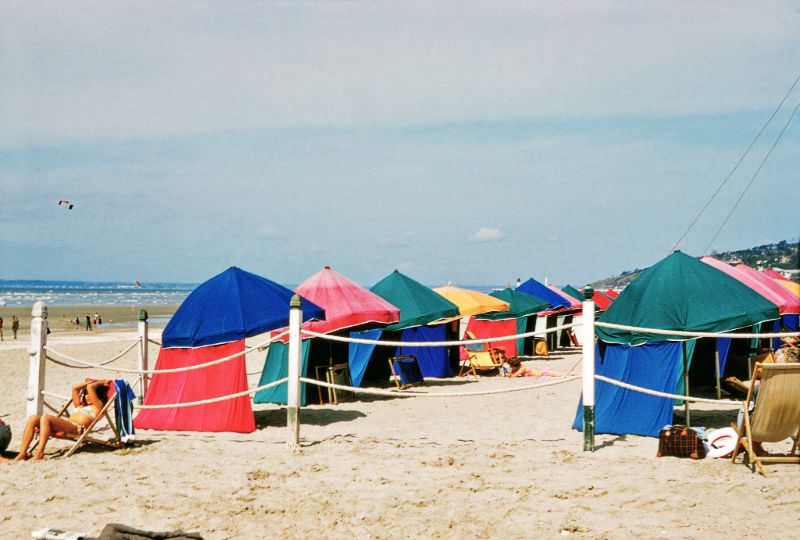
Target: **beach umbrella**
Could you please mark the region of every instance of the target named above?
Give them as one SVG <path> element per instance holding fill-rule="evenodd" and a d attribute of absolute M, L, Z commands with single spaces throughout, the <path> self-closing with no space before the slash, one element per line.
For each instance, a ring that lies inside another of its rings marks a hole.
<path fill-rule="evenodd" d="M 190 293 L 172 317 L 163 332 L 162 341 L 164 347 L 197 347 L 232 342 L 288 325 L 289 303 L 294 293 L 289 289 L 268 279 L 235 267 L 231 267 L 201 284 Z M 324 309 L 309 301 L 303 301 L 303 320 L 324 319 Z"/>
<path fill-rule="evenodd" d="M 443 319 L 455 317 L 459 315 L 458 307 L 454 304 L 421 283 L 395 270 L 370 288 L 369 290 L 400 309 L 400 320 L 396 323 L 386 326 L 385 330 L 397 330 L 424 325 Z"/>
<path fill-rule="evenodd" d="M 499 291 L 495 291 L 489 294 L 493 297 L 508 303 L 510 308 L 507 311 L 486 313 L 478 315 L 474 318 L 482 320 L 497 320 L 514 319 L 530 315 L 550 309 L 550 304 L 544 300 L 511 288 L 507 288 Z"/>
<path fill-rule="evenodd" d="M 686 331 L 723 332 L 752 325 L 780 317 L 777 306 L 739 281 L 715 268 L 678 250 L 644 271 L 622 292 L 614 303 L 600 317 L 598 321 L 638 327 Z M 596 332 L 599 339 L 612 343 L 638 344 L 670 340 L 684 340 L 688 338 L 598 327 Z"/>
<path fill-rule="evenodd" d="M 357 284 L 327 266 L 322 270 L 307 279 L 296 288 L 297 294 L 324 308 L 326 316 L 324 321 L 309 321 L 302 326 L 305 329 L 321 333 L 330 333 L 345 329 L 363 329 L 367 326 L 382 326 L 398 322 L 400 317 L 400 310 L 378 295 Z"/>
<path fill-rule="evenodd" d="M 506 311 L 509 309 L 509 304 L 502 300 L 474 290 L 462 288 L 451 285 L 435 288 L 433 290 L 457 306 L 461 317 L 491 312 Z"/>
<path fill-rule="evenodd" d="M 566 299 L 563 295 L 556 293 L 549 288 L 532 278 L 530 278 L 515 289 L 518 291 L 532 295 L 541 299 L 549 303 L 554 311 L 560 308 L 571 308 L 572 303 Z"/>

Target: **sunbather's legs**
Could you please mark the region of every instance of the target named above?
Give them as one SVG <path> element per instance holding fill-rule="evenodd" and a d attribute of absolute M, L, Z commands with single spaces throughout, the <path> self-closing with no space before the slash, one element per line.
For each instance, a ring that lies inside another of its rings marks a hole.
<path fill-rule="evenodd" d="M 78 427 L 74 424 L 63 418 L 50 415 L 43 415 L 40 420 L 40 430 L 39 434 L 40 440 L 33 459 L 43 459 L 44 455 L 45 446 L 52 432 L 62 432 L 72 434 L 78 434 Z"/>
<path fill-rule="evenodd" d="M 18 461 L 24 460 L 28 458 L 28 448 L 33 438 L 35 432 L 35 428 L 39 425 L 41 416 L 30 416 L 27 422 L 23 434 L 19 453 L 15 459 Z"/>

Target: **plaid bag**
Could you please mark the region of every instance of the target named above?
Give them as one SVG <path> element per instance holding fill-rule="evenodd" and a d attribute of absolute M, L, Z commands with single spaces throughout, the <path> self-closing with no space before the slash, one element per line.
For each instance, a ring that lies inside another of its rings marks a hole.
<path fill-rule="evenodd" d="M 657 457 L 669 456 L 682 457 L 688 457 L 694 459 L 703 459 L 706 455 L 706 449 L 701 439 L 696 431 L 684 425 L 673 425 L 664 427 L 660 432 L 659 437 L 659 445 Z"/>

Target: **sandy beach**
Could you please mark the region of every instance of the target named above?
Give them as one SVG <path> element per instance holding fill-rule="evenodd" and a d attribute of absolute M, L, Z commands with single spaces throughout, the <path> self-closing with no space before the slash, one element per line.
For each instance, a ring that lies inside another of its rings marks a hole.
<path fill-rule="evenodd" d="M 257 430 L 251 434 L 138 431 L 136 446 L 118 451 L 87 448 L 69 458 L 57 457 L 67 443 L 52 441 L 45 462 L 1 463 L 3 512 L 0 518 L 0 538 L 26 538 L 33 529 L 48 527 L 98 534 L 106 523 L 118 522 L 148 530 L 195 530 L 207 538 L 393 538 L 402 537 L 483 538 L 580 537 L 603 538 L 654 537 L 677 538 L 720 538 L 783 535 L 796 526 L 800 508 L 800 466 L 769 465 L 767 479 L 727 460 L 656 458 L 656 438 L 598 435 L 595 453 L 581 452 L 582 434 L 570 429 L 580 390 L 580 380 L 559 385 L 517 392 L 473 397 L 366 398 L 333 406 L 312 406 L 302 409 L 302 451 L 295 456 L 286 449 L 285 409 L 275 405 L 255 405 Z M 11 425 L 15 435 L 9 450 L 17 450 L 25 414 L 25 389 L 28 375 L 26 342 L 0 346 L 0 418 Z M 102 337 L 71 334 L 51 336 L 50 345 L 62 352 L 92 361 L 113 357 L 135 339 L 135 332 L 112 332 Z M 540 379 L 485 377 L 476 382 L 459 379 L 431 382 L 425 387 L 428 392 L 459 392 L 531 385 Z M 71 384 L 87 376 L 107 376 L 96 370 L 71 370 L 48 363 L 46 390 L 66 396 Z M 693 417 L 700 424 L 724 426 L 736 416 L 732 409 L 699 404 Z M 580 359 L 577 350 L 530 362 L 535 366 L 565 371 Z M 248 354 L 248 372 L 260 372 L 264 353 Z M 130 353 L 113 366 L 135 367 L 135 354 Z M 752 532 L 731 529 L 734 523 L 748 524 Z M 258 373 L 249 380 L 254 387 Z"/>

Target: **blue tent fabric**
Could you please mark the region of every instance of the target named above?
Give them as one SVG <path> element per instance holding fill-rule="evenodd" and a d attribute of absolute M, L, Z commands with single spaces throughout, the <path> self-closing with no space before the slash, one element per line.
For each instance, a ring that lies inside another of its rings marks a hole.
<path fill-rule="evenodd" d="M 274 342 L 270 344 L 258 386 L 265 385 L 288 376 L 288 343 Z M 253 399 L 254 403 L 269 403 L 286 404 L 288 400 L 287 384 L 282 384 L 268 389 L 261 390 L 255 394 Z M 305 374 L 307 369 L 310 346 L 310 340 L 303 340 L 301 351 L 301 377 Z M 301 383 L 300 405 L 306 405 L 306 383 Z"/>
<path fill-rule="evenodd" d="M 530 278 L 519 286 L 516 290 L 535 296 L 549 303 L 552 307 L 552 309 L 565 308 L 570 308 L 571 306 L 568 300 L 534 279 Z"/>
<path fill-rule="evenodd" d="M 412 355 L 416 356 L 423 377 L 449 377 L 453 376 L 446 347 L 417 347 L 404 345 L 397 348 L 397 356 Z M 432 326 L 422 326 L 403 330 L 401 340 L 411 342 L 421 342 L 442 341 L 446 340 L 446 324 L 440 324 Z"/>
<path fill-rule="evenodd" d="M 678 342 L 658 342 L 634 347 L 622 344 L 599 344 L 596 350 L 596 373 L 617 380 L 663 392 L 673 392 L 682 369 L 682 344 Z M 673 422 L 673 403 L 671 399 L 653 396 L 615 386 L 597 380 L 595 400 L 595 433 L 626 434 L 636 434 L 646 436 L 658 436 L 661 428 Z M 574 429 L 583 430 L 582 402 L 579 404 L 573 425 Z"/>
<path fill-rule="evenodd" d="M 787 314 L 783 316 L 784 324 L 786 326 L 793 331 L 797 331 L 800 327 L 800 315 L 796 314 Z"/>
<path fill-rule="evenodd" d="M 719 356 L 720 372 L 720 377 L 724 376 L 726 364 L 732 340 L 731 338 L 716 338 L 716 348 Z"/>
<path fill-rule="evenodd" d="M 162 337 L 163 347 L 197 347 L 232 342 L 288 325 L 289 304 L 293 291 L 270 280 L 236 267 L 232 267 L 211 278 L 193 290 L 180 306 L 165 328 Z M 303 320 L 324 319 L 324 310 L 308 300 L 302 300 Z"/>
<path fill-rule="evenodd" d="M 371 356 L 376 346 L 375 344 L 348 343 L 348 361 L 352 385 L 355 387 L 360 387 Z M 350 332 L 350 337 L 371 340 L 379 340 L 382 333 L 382 329 L 374 329 L 358 332 Z"/>

